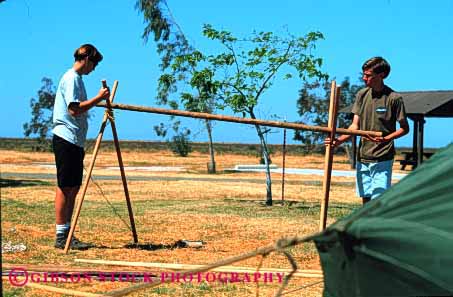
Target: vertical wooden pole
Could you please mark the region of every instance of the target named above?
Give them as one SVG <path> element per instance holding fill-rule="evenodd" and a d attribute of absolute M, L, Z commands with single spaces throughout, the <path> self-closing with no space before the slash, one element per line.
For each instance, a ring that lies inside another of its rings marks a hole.
<path fill-rule="evenodd" d="M 285 128 L 283 133 L 284 135 L 283 140 L 282 155 L 283 160 L 282 161 L 282 189 L 281 200 L 284 201 L 284 197 L 285 179 L 285 166 L 286 148 L 286 128 Z"/>
<path fill-rule="evenodd" d="M 352 169 L 356 169 L 357 165 L 357 137 L 358 136 L 354 135 L 352 137 Z"/>
<path fill-rule="evenodd" d="M 110 120 L 111 124 L 112 132 L 118 160 L 124 190 L 125 194 L 126 202 L 128 210 L 131 225 L 131 229 L 133 237 L 134 243 L 138 243 L 138 239 L 134 220 L 132 207 L 128 190 L 127 182 L 124 169 L 122 157 L 119 144 L 116 127 L 114 120 Z M 114 82 L 117 83 L 117 81 Z"/>
<path fill-rule="evenodd" d="M 332 129 L 330 135 L 331 143 L 326 146 L 325 159 L 324 170 L 323 191 L 324 195 L 321 204 L 320 217 L 319 230 L 322 231 L 326 228 L 327 216 L 329 197 L 331 177 L 333 154 L 334 149 L 332 145 L 333 140 L 335 139 L 337 111 L 338 102 L 340 94 L 340 87 L 337 87 L 335 81 L 332 81 L 331 88 L 331 92 L 329 108 L 329 112 L 328 127 Z"/>
<path fill-rule="evenodd" d="M 131 229 L 134 243 L 138 243 L 138 238 L 136 230 L 132 207 L 129 194 L 127 182 L 121 153 L 117 133 L 115 121 L 111 117 L 110 121 L 116 150 L 120 171 L 124 190 L 125 194 L 126 202 L 131 225 Z M 106 104 L 110 112 L 111 110 L 111 101 L 107 99 Z M 114 82 L 114 88 L 117 88 L 118 82 L 116 79 Z M 106 81 L 103 80 L 104 87 L 107 87 Z"/>
<path fill-rule="evenodd" d="M 93 152 L 92 157 L 83 186 L 82 190 L 81 195 L 77 203 L 77 207 L 72 220 L 70 229 L 64 250 L 66 254 L 68 253 L 72 239 L 77 223 L 80 213 L 81 209 L 92 173 L 97 155 L 99 150 L 103 135 L 108 119 L 107 113 L 105 113 L 102 122 L 100 130 L 98 134 L 97 138 Z M 114 85 L 112 90 L 110 94 L 109 102 L 113 101 L 116 91 L 117 85 L 117 81 Z M 105 86 L 104 80 L 102 85 Z"/>

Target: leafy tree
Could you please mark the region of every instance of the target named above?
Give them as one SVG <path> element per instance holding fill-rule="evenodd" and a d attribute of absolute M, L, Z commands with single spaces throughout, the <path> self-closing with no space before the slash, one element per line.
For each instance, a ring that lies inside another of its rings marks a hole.
<path fill-rule="evenodd" d="M 290 36 L 281 39 L 270 32 L 255 33 L 251 38 L 244 40 L 238 40 L 228 31 L 218 31 L 206 24 L 203 34 L 209 38 L 220 42 L 225 47 L 226 52 L 216 55 L 206 56 L 200 55 L 204 58 L 197 61 L 197 67 L 199 62 L 207 63 L 199 68 L 187 69 L 190 77 L 194 77 L 200 72 L 211 79 L 209 84 L 213 89 L 205 94 L 211 95 L 210 99 L 215 101 L 214 97 L 221 98 L 225 107 L 230 107 L 235 112 L 255 118 L 255 109 L 263 93 L 271 87 L 278 73 L 283 71 L 285 65 L 289 68 L 281 77 L 288 79 L 292 77 L 294 72 L 303 80 L 314 77 L 321 80 L 328 77 L 319 70 L 323 59 L 315 58 L 310 51 L 315 48 L 316 41 L 323 38 L 321 32 L 311 32 L 303 37 Z M 137 9 L 143 12 L 146 25 L 143 36 L 145 42 L 150 34 L 154 32 L 154 40 L 158 42 L 158 52 L 161 56 L 161 69 L 164 71 L 171 66 L 176 58 L 196 54 L 197 51 L 190 47 L 182 31 L 172 17 L 165 0 L 138 0 L 136 5 Z M 267 191 L 266 204 L 272 206 L 271 177 L 269 167 L 270 160 L 265 135 L 269 130 L 255 126 L 262 148 L 263 156 L 266 166 L 266 187 Z M 170 104 L 169 94 L 176 91 L 178 81 L 184 81 L 187 76 L 178 76 L 164 75 L 160 80 L 159 100 L 166 104 Z M 187 107 L 200 106 L 191 103 L 206 98 L 196 92 L 189 96 L 183 96 L 183 104 Z M 200 86 L 210 81 L 200 80 L 190 86 L 196 90 Z M 247 51 L 241 50 L 239 44 L 252 44 Z M 213 105 L 202 103 L 207 107 Z M 183 73 L 178 70 L 171 71 Z"/>
<path fill-rule="evenodd" d="M 304 83 L 303 86 L 299 92 L 299 98 L 297 102 L 297 107 L 298 113 L 302 118 L 302 123 L 319 126 L 327 126 L 330 95 L 330 88 L 331 82 L 327 81 L 323 82 L 317 81 L 313 83 Z M 339 110 L 354 103 L 356 93 L 365 86 L 362 84 L 356 85 L 350 83 L 349 77 L 347 77 L 340 83 L 341 92 L 338 109 Z M 302 131 L 296 130 L 294 136 L 294 140 L 298 140 L 305 144 L 308 150 L 312 150 L 318 145 L 322 144 L 326 135 L 322 133 L 310 131 Z M 337 127 L 348 127 L 350 123 L 350 115 L 343 113 L 338 113 L 337 118 Z"/>
<path fill-rule="evenodd" d="M 185 110 L 198 112 L 211 113 L 217 108 L 218 92 L 220 82 L 214 80 L 214 71 L 212 67 L 206 66 L 206 61 L 207 57 L 197 50 L 192 51 L 175 57 L 170 65 L 169 70 L 162 75 L 159 80 L 159 97 L 160 103 L 168 103 L 177 107 L 179 103 L 175 100 L 169 100 L 169 94 L 177 92 L 177 84 L 183 84 L 191 88 L 180 92 L 179 102 L 183 105 Z M 203 120 L 208 134 L 208 141 L 210 157 L 211 162 L 209 168 L 209 173 L 215 173 L 215 164 L 213 143 L 212 136 L 212 122 L 208 120 Z"/>
<path fill-rule="evenodd" d="M 311 52 L 315 47 L 315 42 L 324 37 L 320 32 L 311 32 L 303 37 L 296 37 L 289 34 L 284 37 L 277 36 L 271 32 L 255 32 L 248 38 L 237 39 L 231 32 L 215 30 L 211 25 L 204 25 L 203 34 L 210 39 L 220 42 L 226 50 L 222 53 L 206 57 L 206 61 L 210 64 L 208 68 L 212 70 L 216 78 L 213 84 L 217 89 L 218 96 L 222 99 L 224 106 L 230 108 L 235 112 L 256 119 L 256 107 L 265 91 L 271 87 L 278 76 L 288 80 L 295 75 L 304 81 L 308 78 L 326 79 L 327 75 L 320 71 L 322 59 L 314 57 Z M 269 151 L 266 141 L 265 134 L 270 131 L 258 125 L 254 125 L 261 144 L 264 162 L 266 166 L 266 205 L 272 205 L 271 176 L 269 166 L 270 162 Z"/>
<path fill-rule="evenodd" d="M 42 80 L 42 85 L 40 89 L 37 93 L 39 99 L 31 98 L 30 105 L 32 112 L 32 117 L 29 123 L 25 123 L 23 126 L 25 137 L 29 137 L 34 134 L 39 144 L 34 148 L 37 150 L 49 150 L 51 147 L 49 137 L 52 126 L 52 112 L 55 99 L 55 88 L 51 79 L 44 77 Z"/>
<path fill-rule="evenodd" d="M 151 34 L 155 35 L 153 40 L 157 42 L 157 51 L 161 58 L 160 68 L 164 73 L 159 79 L 159 86 L 157 100 L 158 105 L 167 105 L 176 110 L 182 104 L 185 110 L 192 111 L 212 113 L 215 109 L 212 90 L 209 84 L 209 71 L 197 70 L 198 63 L 203 59 L 202 54 L 193 48 L 188 42 L 183 32 L 172 16 L 171 12 L 167 4 L 166 0 L 140 0 L 136 2 L 136 9 L 143 13 L 145 24 L 145 28 L 142 37 L 146 42 Z M 211 173 L 215 173 L 215 160 L 212 136 L 212 123 L 208 120 L 203 120 L 208 134 L 208 143 L 210 155 L 210 165 Z M 166 135 L 168 130 L 174 130 L 177 135 L 187 133 L 175 131 L 175 127 L 179 127 L 180 122 L 171 117 L 172 124 L 168 125 L 161 124 L 154 127 L 159 136 Z M 193 92 L 184 92 L 179 99 L 169 99 L 170 94 L 176 93 L 180 85 L 191 85 Z M 186 127 L 184 131 L 190 131 Z"/>

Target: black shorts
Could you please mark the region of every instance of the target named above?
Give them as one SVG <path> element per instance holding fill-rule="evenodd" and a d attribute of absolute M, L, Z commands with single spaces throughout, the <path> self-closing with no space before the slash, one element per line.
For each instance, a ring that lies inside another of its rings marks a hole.
<path fill-rule="evenodd" d="M 74 144 L 73 144 L 58 136 L 54 135 L 52 142 L 56 165 L 57 171 L 57 175 L 58 187 L 62 188 L 65 187 L 73 187 L 80 186 L 82 182 L 83 172 L 83 162 L 85 154 L 84 149 Z"/>

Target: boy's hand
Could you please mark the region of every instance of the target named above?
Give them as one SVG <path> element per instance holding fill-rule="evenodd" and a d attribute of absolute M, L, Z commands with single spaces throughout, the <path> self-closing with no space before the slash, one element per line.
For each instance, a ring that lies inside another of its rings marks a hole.
<path fill-rule="evenodd" d="M 99 102 L 100 101 L 104 99 L 108 99 L 110 95 L 110 91 L 108 87 L 107 88 L 101 87 L 101 88 L 98 93 L 97 97 L 99 98 Z"/>
<path fill-rule="evenodd" d="M 385 138 L 386 137 L 378 136 L 380 137 L 375 137 L 368 135 L 367 134 L 366 138 L 371 141 L 376 143 L 380 143 L 387 142 L 390 141 Z"/>
<path fill-rule="evenodd" d="M 327 145 L 333 145 L 331 146 L 335 147 L 341 144 L 340 140 L 339 142 L 338 139 L 334 139 L 332 143 L 331 144 L 331 140 L 330 137 L 326 137 L 328 138 L 325 138 L 324 143 L 327 147 Z"/>

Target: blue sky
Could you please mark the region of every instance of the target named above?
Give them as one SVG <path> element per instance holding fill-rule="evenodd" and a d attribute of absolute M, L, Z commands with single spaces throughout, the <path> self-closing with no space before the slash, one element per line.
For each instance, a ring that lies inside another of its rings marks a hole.
<path fill-rule="evenodd" d="M 183 1 L 167 0 L 173 15 L 192 44 L 204 51 L 212 50 L 212 44 L 201 35 L 202 25 L 208 23 L 219 29 L 225 29 L 238 36 L 248 36 L 253 30 L 283 32 L 285 26 L 292 34 L 301 36 L 310 31 L 319 30 L 325 35 L 325 40 L 319 42 L 315 53 L 324 59 L 323 70 L 340 81 L 347 75 L 356 83 L 363 62 L 370 57 L 378 55 L 385 57 L 392 64 L 392 72 L 387 80 L 388 85 L 399 91 L 434 90 L 452 90 L 453 48 L 453 0 L 424 1 L 420 0 L 345 1 L 323 0 L 280 0 L 277 5 L 275 1 L 257 0 L 201 1 Z M 64 1 L 42 1 L 8 0 L 0 4 L 1 71 L 0 76 L 0 137 L 23 137 L 22 125 L 31 118 L 30 101 L 40 87 L 42 77 L 49 77 L 57 84 L 62 74 L 73 65 L 73 50 L 83 43 L 94 43 L 104 55 L 104 59 L 93 74 L 84 77 L 88 95 L 95 96 L 103 77 L 111 84 L 118 79 L 119 85 L 115 101 L 119 103 L 155 106 L 156 81 L 160 74 L 158 67 L 159 61 L 153 42 L 144 43 L 141 36 L 144 27 L 142 16 L 134 9 L 135 1 L 100 1 L 96 0 Z M 289 121 L 300 120 L 295 108 L 301 82 L 295 79 L 275 84 L 263 98 L 257 115 L 264 120 L 274 114 Z M 119 139 L 159 140 L 151 128 L 169 117 L 117 110 L 116 115 Z M 441 147 L 453 142 L 453 119 L 427 119 L 425 130 L 425 147 Z M 253 127 L 230 123 L 215 123 L 213 141 L 258 143 Z M 207 141 L 202 122 L 185 118 L 182 124 L 191 127 L 195 141 Z M 98 131 L 103 111 L 96 107 L 87 137 L 95 137 Z M 282 143 L 283 133 L 278 130 L 267 137 L 270 143 Z M 410 146 L 413 138 L 409 135 L 397 141 L 397 146 Z M 105 138 L 112 138 L 107 128 Z"/>

